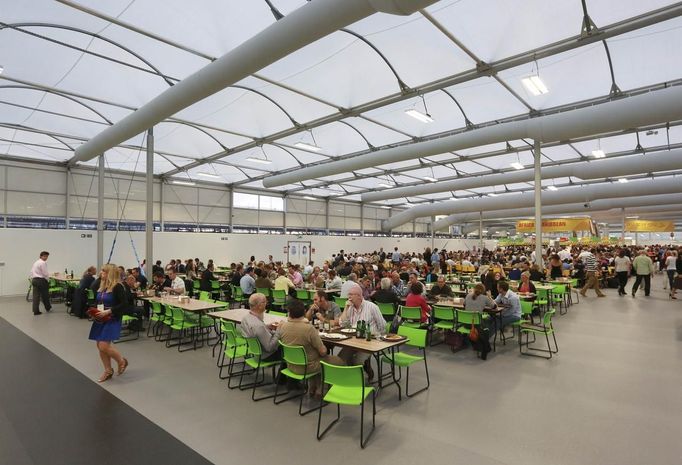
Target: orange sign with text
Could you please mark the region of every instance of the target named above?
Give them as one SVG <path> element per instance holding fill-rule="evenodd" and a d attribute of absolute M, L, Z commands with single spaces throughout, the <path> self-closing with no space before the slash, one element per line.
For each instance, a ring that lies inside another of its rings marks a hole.
<path fill-rule="evenodd" d="M 627 220 L 625 223 L 625 231 L 638 232 L 674 232 L 674 225 L 672 221 L 644 220 Z"/>
<path fill-rule="evenodd" d="M 562 218 L 542 220 L 542 231 L 546 232 L 586 231 L 591 231 L 591 218 L 584 218 Z M 516 226 L 517 232 L 535 232 L 535 220 L 518 220 Z"/>

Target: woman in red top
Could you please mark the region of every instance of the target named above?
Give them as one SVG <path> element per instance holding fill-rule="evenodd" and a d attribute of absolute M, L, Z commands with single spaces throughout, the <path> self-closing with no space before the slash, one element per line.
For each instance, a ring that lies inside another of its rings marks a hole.
<path fill-rule="evenodd" d="M 411 307 L 421 307 L 421 322 L 425 323 L 429 321 L 431 309 L 422 293 L 424 288 L 420 282 L 414 282 L 410 287 L 410 291 L 406 298 L 406 306 Z"/>
<path fill-rule="evenodd" d="M 535 293 L 536 289 L 534 285 L 530 280 L 530 272 L 525 272 L 521 274 L 521 282 L 519 285 L 518 291 L 521 293 Z"/>

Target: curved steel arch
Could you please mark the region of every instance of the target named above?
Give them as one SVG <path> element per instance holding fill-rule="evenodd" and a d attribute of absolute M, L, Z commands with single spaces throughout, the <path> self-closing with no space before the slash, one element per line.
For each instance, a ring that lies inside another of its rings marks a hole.
<path fill-rule="evenodd" d="M 73 152 L 74 148 L 62 140 L 58 137 L 54 135 L 42 132 L 35 132 L 37 133 L 51 138 L 57 141 Z M 32 128 L 27 127 L 20 124 L 10 123 L 0 123 L 9 128 L 10 127 L 16 130 L 20 130 L 28 132 L 34 132 L 32 131 L 25 131 Z"/>
<path fill-rule="evenodd" d="M 59 96 L 67 99 L 82 106 L 91 111 L 95 114 L 101 118 L 107 123 L 111 125 L 114 123 L 111 121 L 95 109 L 75 98 L 52 90 L 45 89 L 41 89 L 29 86 L 21 85 L 0 85 L 0 89 L 18 89 L 31 90 L 40 92 L 44 92 Z"/>
<path fill-rule="evenodd" d="M 360 130 L 354 127 L 354 126 L 347 122 L 343 120 L 339 120 L 338 122 L 343 124 L 351 128 L 352 129 L 361 136 L 367 145 L 370 150 L 372 151 L 376 150 L 376 147 L 369 142 L 369 141 Z"/>
<path fill-rule="evenodd" d="M 406 93 L 412 89 L 403 81 L 393 66 L 387 58 L 375 45 L 362 35 L 346 28 L 341 28 L 339 31 L 352 35 L 370 47 L 384 62 L 388 67 L 396 79 L 401 90 L 401 92 Z M 271 0 L 265 0 L 273 15 L 277 21 L 283 18 L 284 16 L 274 5 Z M 312 0 L 306 0 L 309 2 Z"/>
<path fill-rule="evenodd" d="M 474 128 L 474 124 L 470 121 L 461 105 L 453 95 L 445 89 L 443 88 L 444 89 L 439 89 L 451 98 L 457 106 L 462 114 L 463 118 L 464 118 L 467 129 L 472 129 Z"/>
<path fill-rule="evenodd" d="M 10 24 L 4 23 L 0 23 L 0 30 L 9 28 L 31 35 L 71 48 L 111 61 L 145 71 L 150 71 L 143 68 L 90 51 L 74 46 L 70 44 L 22 29 L 25 27 L 42 27 L 66 30 L 83 34 L 96 38 L 115 46 L 128 53 L 144 63 L 152 70 L 152 73 L 157 75 L 163 79 L 169 86 L 173 86 L 174 82 L 169 77 L 165 75 L 145 58 L 128 48 L 112 40 L 98 34 L 75 27 L 49 23 L 29 23 L 16 23 Z"/>
<path fill-rule="evenodd" d="M 611 80 L 612 80 L 610 92 L 610 97 L 616 97 L 621 96 L 622 92 L 616 82 L 614 70 L 611 56 L 609 48 L 605 39 L 601 42 L 603 43 L 607 58 L 610 71 Z"/>
<path fill-rule="evenodd" d="M 172 123 L 177 124 L 189 127 L 199 131 L 207 136 L 217 143 L 223 150 L 229 153 L 230 149 L 224 145 L 221 141 L 201 127 L 195 125 L 188 122 L 171 120 L 166 120 L 159 124 Z M 248 179 L 253 179 L 244 170 L 239 167 L 232 164 L 226 163 L 230 166 L 238 170 Z M 177 167 L 171 160 L 165 159 L 172 164 Z M 181 166 L 178 169 L 182 170 Z"/>
<path fill-rule="evenodd" d="M 79 28 L 49 23 L 19 23 L 9 24 L 0 22 L 0 30 L 10 28 L 66 47 L 75 49 L 94 56 L 145 72 L 157 75 L 163 79 L 169 86 L 173 86 L 179 79 L 165 75 L 148 60 L 126 47 L 112 40 L 95 33 L 90 32 Z M 102 40 L 115 46 L 127 52 L 147 65 L 152 70 L 147 70 L 141 67 L 105 56 L 73 45 L 21 29 L 23 27 L 43 27 L 67 30 L 84 34 Z M 302 128 L 301 124 L 295 120 L 287 110 L 275 100 L 262 92 L 247 86 L 239 85 L 232 85 L 231 88 L 237 88 L 254 93 L 266 99 L 282 111 L 296 128 Z"/>

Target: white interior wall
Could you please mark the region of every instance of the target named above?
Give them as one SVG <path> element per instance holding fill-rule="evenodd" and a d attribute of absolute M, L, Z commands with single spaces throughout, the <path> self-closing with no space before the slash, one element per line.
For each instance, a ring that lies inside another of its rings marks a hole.
<path fill-rule="evenodd" d="M 198 257 L 204 261 L 212 258 L 218 265 L 226 265 L 232 262 L 246 262 L 252 254 L 258 259 L 265 259 L 269 254 L 279 261 L 287 260 L 283 249 L 289 241 L 309 241 L 314 249 L 313 260 L 317 263 L 321 263 L 342 249 L 348 252 L 370 252 L 383 247 L 385 251 L 392 251 L 396 245 L 403 252 L 419 252 L 431 244 L 431 238 L 408 238 L 293 235 L 195 233 L 157 232 L 154 236 L 154 256 L 165 264 L 172 258 L 184 259 Z M 0 263 L 5 263 L 0 268 L 0 295 L 15 295 L 25 293 L 28 285 L 27 280 L 32 263 L 37 259 L 40 251 L 49 250 L 48 268 L 50 272 L 64 271 L 65 268 L 79 276 L 89 265 L 96 264 L 96 231 L 18 229 L 0 229 Z M 118 234 L 117 243 L 110 261 L 128 267 L 134 266 L 136 261 L 131 242 L 131 236 L 141 260 L 145 255 L 144 233 L 123 231 Z M 433 246 L 450 250 L 467 250 L 479 245 L 478 239 L 436 239 Z M 105 262 L 108 257 L 115 232 L 105 230 Z M 485 241 L 486 247 L 496 247 L 496 241 Z"/>

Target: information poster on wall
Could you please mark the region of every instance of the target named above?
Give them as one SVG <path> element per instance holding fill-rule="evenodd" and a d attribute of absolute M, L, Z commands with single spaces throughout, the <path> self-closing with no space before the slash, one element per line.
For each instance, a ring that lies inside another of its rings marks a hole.
<path fill-rule="evenodd" d="M 299 265 L 304 266 L 310 261 L 311 251 L 311 242 L 305 241 L 288 241 L 288 262 Z"/>
<path fill-rule="evenodd" d="M 583 218 L 564 218 L 548 219 L 542 220 L 542 231 L 546 232 L 586 231 L 592 231 L 592 222 L 590 218 L 585 217 Z M 516 227 L 517 233 L 531 232 L 535 232 L 535 220 L 518 220 Z"/>

